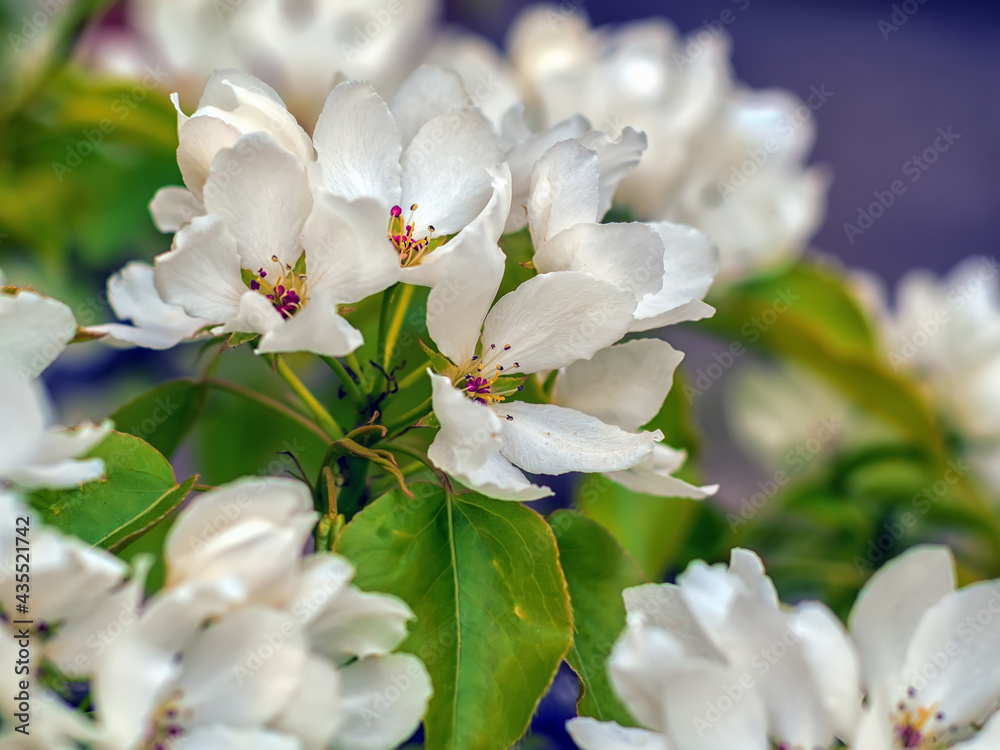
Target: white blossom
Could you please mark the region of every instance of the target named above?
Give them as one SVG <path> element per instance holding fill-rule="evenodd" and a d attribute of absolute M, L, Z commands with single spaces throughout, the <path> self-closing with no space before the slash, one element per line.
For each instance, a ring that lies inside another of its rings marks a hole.
<path fill-rule="evenodd" d="M 608 662 L 613 686 L 631 712 L 646 729 L 627 729 L 589 719 L 573 719 L 568 727 L 579 747 L 589 750 L 624 750 L 628 748 L 656 748 L 660 750 L 765 750 L 773 745 L 782 748 L 826 748 L 853 730 L 862 706 L 854 650 L 839 622 L 825 606 L 814 601 L 790 611 L 783 609 L 758 557 L 746 550 L 734 549 L 728 567 L 693 563 L 675 584 L 652 584 L 625 590 L 627 625 Z"/>

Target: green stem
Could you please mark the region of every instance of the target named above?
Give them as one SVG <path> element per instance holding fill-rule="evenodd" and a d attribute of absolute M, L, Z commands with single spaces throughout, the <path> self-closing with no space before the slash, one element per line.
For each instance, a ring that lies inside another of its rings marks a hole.
<path fill-rule="evenodd" d="M 379 362 L 384 366 L 388 366 L 384 354 L 386 351 L 390 313 L 393 299 L 400 285 L 401 284 L 397 283 L 382 292 L 377 345 L 374 359 Z"/>
<path fill-rule="evenodd" d="M 214 388 L 232 393 L 250 401 L 255 402 L 268 409 L 297 422 L 326 441 L 330 438 L 321 427 L 301 414 L 282 403 L 242 385 L 219 379 L 210 379 L 201 381 Z"/>
<path fill-rule="evenodd" d="M 336 358 L 324 356 L 320 358 L 331 368 L 341 381 L 351 399 L 358 407 L 364 407 L 366 400 L 359 387 L 345 367 Z"/>
<path fill-rule="evenodd" d="M 353 352 L 344 357 L 348 364 L 354 371 L 357 375 L 360 381 L 360 387 L 364 392 L 369 392 L 371 387 L 368 382 L 361 364 L 357 357 L 356 353 Z"/>
<path fill-rule="evenodd" d="M 405 428 L 429 413 L 432 405 L 432 397 L 428 397 L 425 401 L 396 420 L 392 424 L 386 425 L 388 431 L 388 435 L 386 439 L 391 439 L 397 436 L 397 431 Z"/>
<path fill-rule="evenodd" d="M 330 438 L 337 440 L 343 437 L 343 431 L 330 414 L 288 366 L 278 354 L 273 357 L 277 372 L 302 401 L 313 413 L 318 423 Z"/>
<path fill-rule="evenodd" d="M 383 356 L 383 364 L 388 372 L 390 366 L 392 354 L 404 323 L 407 311 L 415 291 L 415 286 L 403 284 L 395 304 L 395 309 L 388 333 L 384 341 Z"/>

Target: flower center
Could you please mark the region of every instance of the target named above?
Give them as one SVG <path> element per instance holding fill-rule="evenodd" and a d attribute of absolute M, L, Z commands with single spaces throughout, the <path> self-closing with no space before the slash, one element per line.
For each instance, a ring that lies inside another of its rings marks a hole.
<path fill-rule="evenodd" d="M 969 729 L 946 724 L 946 716 L 934 705 L 927 707 L 914 700 L 917 696 L 916 688 L 907 689 L 907 700 L 898 702 L 893 718 L 893 728 L 894 748 L 901 750 L 937 750 L 951 746 L 955 742 L 965 738 Z"/>
<path fill-rule="evenodd" d="M 306 273 L 296 274 L 292 266 L 287 264 L 282 265 L 276 256 L 272 256 L 272 261 L 278 266 L 278 271 L 269 273 L 262 268 L 258 269 L 249 282 L 250 289 L 259 292 L 265 296 L 285 320 L 292 317 L 304 303 L 306 296 Z"/>
<path fill-rule="evenodd" d="M 433 225 L 427 225 L 427 233 L 418 238 L 413 236 L 416 229 L 414 218 L 418 204 L 413 204 L 410 208 L 410 215 L 408 220 L 403 220 L 401 206 L 395 206 L 391 209 L 388 230 L 389 240 L 398 252 L 402 267 L 412 267 L 420 264 L 427 255 L 446 241 L 445 237 L 432 237 L 434 230 Z"/>
<path fill-rule="evenodd" d="M 505 385 L 510 384 L 510 379 L 505 383 L 499 380 L 505 369 L 502 365 L 495 364 L 497 358 L 512 348 L 509 344 L 499 348 L 492 343 L 483 356 L 474 355 L 464 368 L 460 368 L 454 382 L 457 386 L 462 388 L 465 395 L 472 400 L 485 405 L 491 405 L 505 401 L 507 397 L 523 390 L 523 384 L 501 389 Z M 492 371 L 492 377 L 484 377 L 481 373 Z M 519 365 L 516 361 L 513 365 L 516 369 Z M 511 420 L 509 414 L 506 419 Z"/>
<path fill-rule="evenodd" d="M 161 703 L 151 717 L 144 742 L 141 746 L 142 750 L 168 750 L 176 745 L 177 739 L 183 735 L 185 731 L 182 721 L 183 714 L 191 711 L 183 712 L 178 702 L 181 693 L 177 693 Z"/>

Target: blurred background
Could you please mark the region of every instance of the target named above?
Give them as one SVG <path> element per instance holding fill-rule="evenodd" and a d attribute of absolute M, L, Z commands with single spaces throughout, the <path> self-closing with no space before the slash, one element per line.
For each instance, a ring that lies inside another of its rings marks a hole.
<path fill-rule="evenodd" d="M 672 21 L 682 33 L 696 33 L 726 17 L 736 78 L 755 88 L 785 88 L 807 98 L 816 88 L 827 92 L 828 100 L 815 112 L 817 139 L 811 162 L 827 166 L 832 177 L 825 220 L 811 247 L 851 268 L 869 269 L 890 285 L 915 266 L 945 272 L 967 255 L 994 256 L 1000 229 L 1000 8 L 999 4 L 936 0 L 902 2 L 737 0 L 562 0 L 562 7 L 585 13 L 596 27 L 658 16 Z M 111 28 L 124 22 L 120 5 L 95 2 L 5 0 L 0 10 L 0 114 L 0 262 L 9 283 L 35 286 L 70 303 L 82 325 L 108 321 L 114 317 L 100 292 L 108 275 L 132 257 L 147 260 L 168 248 L 170 238 L 155 231 L 146 207 L 157 187 L 180 183 L 174 159 L 176 116 L 162 91 L 100 84 L 51 62 L 71 55 L 80 20 L 97 9 Z M 192 371 L 198 360 L 197 346 L 169 353 L 73 347 L 45 376 L 65 423 L 104 416 L 153 383 Z M 725 413 L 736 368 L 725 373 L 709 394 L 689 404 L 699 433 L 701 474 L 706 481 L 722 483 L 718 507 L 736 509 L 774 469 L 739 445 Z M 199 467 L 217 482 L 267 466 L 276 447 L 259 441 L 250 422 L 233 431 L 234 405 L 216 404 L 201 435 L 184 450 L 198 453 Z M 477 32 L 502 47 L 511 20 L 529 3 L 513 0 L 447 0 L 443 22 Z M 542 705 L 525 748 L 572 747 L 562 728 L 576 701 L 575 677 L 564 669 Z M 690 511 L 682 525 L 690 539 L 673 540 L 668 578 L 695 555 L 719 559 L 732 540 L 715 546 L 697 543 L 726 527 Z M 684 367 L 688 377 L 711 364 L 729 343 L 691 327 L 669 335 L 671 343 L 688 354 Z M 859 235 L 845 232 L 845 224 L 857 225 L 859 211 L 899 179 L 907 188 L 872 226 Z M 774 559 L 779 588 L 786 599 L 817 593 L 792 575 L 783 577 Z M 942 132 L 951 133 L 952 144 L 931 163 L 914 162 Z M 103 134 L 93 124 L 118 111 L 130 113 Z M 242 464 L 228 464 L 234 431 L 240 434 Z M 857 586 L 853 578 L 833 604 L 840 612 Z M 887 516 L 879 509 L 863 521 L 876 530 Z M 40 26 L 22 23 L 40 8 L 48 21 Z M 817 530 L 810 526 L 802 544 L 813 544 Z M 816 568 L 801 575 L 823 576 L 832 571 Z M 833 541 L 817 554 L 835 554 Z M 752 353 L 740 365 L 762 362 Z M 812 400 L 823 403 L 824 393 L 810 393 Z M 828 409 L 841 413 L 835 398 Z"/>

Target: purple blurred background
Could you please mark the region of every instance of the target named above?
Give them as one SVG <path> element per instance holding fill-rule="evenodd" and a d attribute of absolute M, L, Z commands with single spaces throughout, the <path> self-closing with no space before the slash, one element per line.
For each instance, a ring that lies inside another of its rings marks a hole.
<path fill-rule="evenodd" d="M 968 254 L 994 255 L 1000 230 L 1000 44 L 1000 4 L 937 0 L 901 2 L 740 0 L 562 0 L 566 7 L 578 4 L 595 25 L 626 22 L 656 15 L 670 19 L 683 32 L 696 31 L 730 8 L 737 18 L 726 27 L 733 41 L 733 66 L 739 79 L 755 88 L 782 87 L 807 96 L 811 86 L 823 86 L 834 94 L 817 113 L 818 135 L 813 161 L 831 166 L 834 178 L 826 220 L 814 243 L 815 248 L 840 256 L 847 265 L 871 269 L 893 284 L 910 267 L 923 266 L 943 272 Z M 502 43 L 511 18 L 528 3 L 518 0 L 448 0 L 448 18 Z M 843 224 L 857 224 L 858 210 L 874 201 L 873 191 L 886 191 L 894 180 L 902 179 L 907 191 L 866 231 L 849 242 Z M 905 163 L 931 146 L 940 127 L 961 136 L 913 183 Z M 915 10 L 897 30 L 880 30 L 879 20 L 891 23 L 895 5 Z"/>

